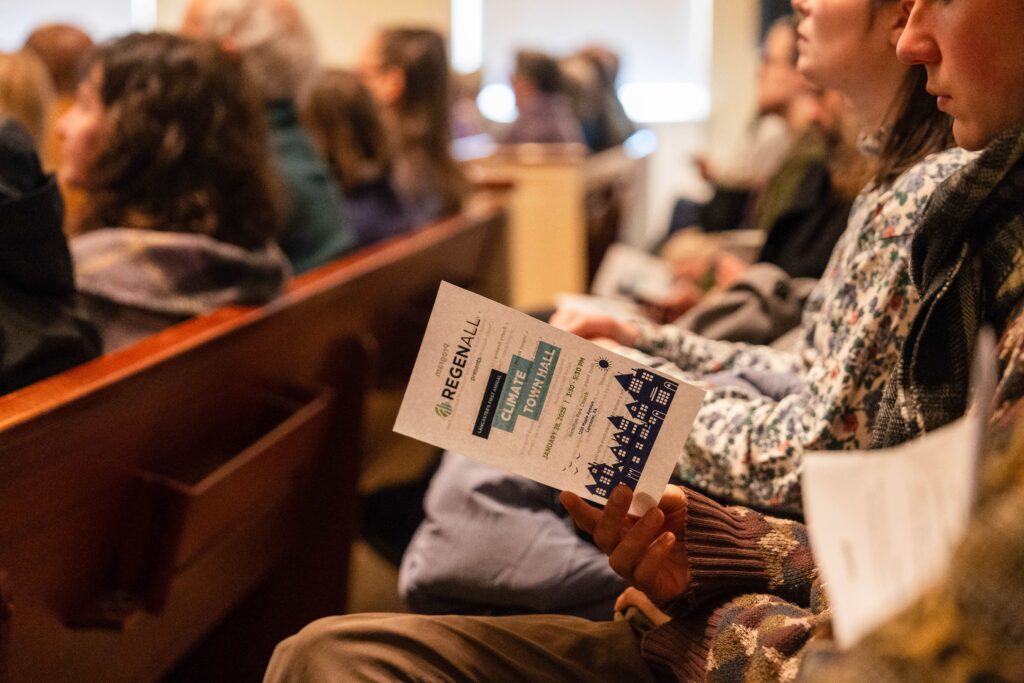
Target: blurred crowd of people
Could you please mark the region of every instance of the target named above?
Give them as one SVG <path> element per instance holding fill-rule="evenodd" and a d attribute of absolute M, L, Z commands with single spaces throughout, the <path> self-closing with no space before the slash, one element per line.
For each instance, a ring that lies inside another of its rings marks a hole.
<path fill-rule="evenodd" d="M 267 681 L 403 678 L 543 680 L 1022 680 L 1024 643 L 1015 608 L 1024 603 L 1020 415 L 1024 390 L 1024 53 L 1018 48 L 1024 9 L 1019 0 L 793 0 L 794 14 L 770 26 L 763 48 L 755 118 L 736 147 L 695 161 L 713 192 L 708 202 L 680 201 L 660 251 L 675 272 L 672 287 L 633 318 L 567 309 L 555 311 L 552 324 L 708 390 L 664 498 L 640 520 L 626 517 L 633 492 L 617 488 L 601 512 L 577 498 L 446 452 L 425 500 L 425 517 L 401 561 L 400 586 L 409 605 L 427 616 L 354 615 L 321 620 L 278 646 Z M 429 28 L 385 28 L 363 47 L 356 70 L 320 69 L 312 34 L 292 0 L 191 0 L 179 33 L 128 34 L 97 46 L 77 27 L 50 24 L 31 33 L 23 50 L 0 57 L 0 394 L 23 386 L 221 305 L 269 302 L 291 278 L 368 244 L 411 231 L 462 210 L 472 189 L 452 153 L 453 138 L 486 133 L 505 143 L 581 143 L 594 153 L 621 144 L 635 130 L 617 97 L 618 56 L 593 46 L 561 59 L 532 49 L 518 52 L 511 78 L 519 119 L 501 130 L 486 124 L 475 104 L 480 77 L 452 77 L 444 37 Z M 838 653 L 828 639 L 829 603 L 800 520 L 804 453 L 898 446 L 963 416 L 969 404 L 969 370 L 979 330 L 986 325 L 998 333 L 1000 381 L 975 519 L 944 580 L 850 652 Z M 737 255 L 735 237 L 753 230 L 762 244 L 752 260 Z"/>
<path fill-rule="evenodd" d="M 507 142 L 585 142 L 595 151 L 619 144 L 633 131 L 613 91 L 618 63 L 613 53 L 593 46 L 559 62 L 541 53 L 521 52 L 513 79 L 521 116 L 507 131 L 485 127 L 476 105 L 472 77 L 453 78 L 444 37 L 429 28 L 399 27 L 382 30 L 363 46 L 355 70 L 320 69 L 315 41 L 297 6 L 290 0 L 194 0 L 188 6 L 179 33 L 131 34 L 99 45 L 76 26 L 53 24 L 33 30 L 20 51 L 0 55 L 0 115 L 20 123 L 40 156 L 43 170 L 58 175 L 63 218 L 84 310 L 101 332 L 104 350 L 116 349 L 177 321 L 229 303 L 260 303 L 274 296 L 291 274 L 300 274 L 348 252 L 460 212 L 472 188 L 452 154 L 453 136 L 488 132 Z M 11 144 L 24 151 L 21 138 Z"/>

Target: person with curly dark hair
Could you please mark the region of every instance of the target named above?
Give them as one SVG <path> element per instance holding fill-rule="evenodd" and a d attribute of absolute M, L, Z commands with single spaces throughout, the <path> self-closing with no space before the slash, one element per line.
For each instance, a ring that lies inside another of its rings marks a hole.
<path fill-rule="evenodd" d="M 270 167 L 266 120 L 259 102 L 234 59 L 213 44 L 166 34 L 132 34 L 100 47 L 77 91 L 75 103 L 58 124 L 63 150 L 60 174 L 69 185 L 80 187 L 89 195 L 84 234 L 71 241 L 79 286 L 101 327 L 107 351 L 123 346 L 162 328 L 226 304 L 261 304 L 277 294 L 290 270 L 287 261 L 273 240 L 281 225 L 280 182 Z"/>

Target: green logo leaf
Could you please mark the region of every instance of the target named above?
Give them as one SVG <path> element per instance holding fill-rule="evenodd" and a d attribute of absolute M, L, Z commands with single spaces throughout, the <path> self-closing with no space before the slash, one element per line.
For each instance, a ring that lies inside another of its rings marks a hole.
<path fill-rule="evenodd" d="M 435 411 L 437 415 L 443 418 L 449 418 L 453 411 L 452 405 L 447 402 L 444 403 L 440 403 L 435 406 Z"/>

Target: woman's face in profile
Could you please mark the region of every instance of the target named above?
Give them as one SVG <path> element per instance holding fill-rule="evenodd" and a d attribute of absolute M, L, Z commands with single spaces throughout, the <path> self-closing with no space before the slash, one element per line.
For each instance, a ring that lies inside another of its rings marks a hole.
<path fill-rule="evenodd" d="M 800 18 L 797 31 L 798 67 L 803 74 L 819 85 L 834 84 L 855 57 L 859 46 L 859 34 L 865 32 L 868 24 L 868 0 L 794 0 L 793 6 Z"/>
<path fill-rule="evenodd" d="M 891 11 L 899 7 L 895 1 L 873 9 L 871 0 L 792 0 L 792 6 L 800 19 L 797 29 L 798 69 L 807 78 L 822 88 L 831 88 L 847 93 L 864 90 L 867 84 L 877 81 L 876 66 L 895 61 L 895 39 L 890 36 Z"/>
<path fill-rule="evenodd" d="M 364 46 L 359 58 L 357 71 L 362 81 L 380 107 L 391 107 L 398 101 L 402 94 L 404 87 L 404 77 L 399 69 L 384 65 L 382 56 L 383 40 L 381 36 L 377 36 Z"/>
<path fill-rule="evenodd" d="M 938 108 L 954 117 L 953 133 L 958 144 L 970 150 L 981 149 L 1001 133 L 1024 122 L 1024 0 L 903 0 L 903 7 L 910 12 L 906 29 L 899 42 L 898 53 L 904 62 L 925 64 L 928 74 L 928 91 L 938 96 Z"/>
<path fill-rule="evenodd" d="M 97 65 L 79 84 L 74 102 L 71 107 L 58 123 L 58 134 L 61 144 L 61 157 L 59 175 L 64 182 L 72 186 L 83 187 L 87 185 L 93 163 L 101 147 L 105 110 L 100 97 L 99 87 L 102 80 L 102 72 Z"/>

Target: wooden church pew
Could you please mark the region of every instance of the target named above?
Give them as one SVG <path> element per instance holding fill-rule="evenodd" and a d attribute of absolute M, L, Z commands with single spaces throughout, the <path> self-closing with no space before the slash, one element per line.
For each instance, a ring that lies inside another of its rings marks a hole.
<path fill-rule="evenodd" d="M 492 204 L 346 257 L 295 279 L 280 298 L 261 308 L 229 307 L 178 325 L 136 344 L 0 399 L 0 571 L 14 596 L 10 619 L 0 603 L 0 648 L 9 629 L 9 659 L 0 666 L 9 681 L 143 681 L 159 679 L 192 650 L 194 659 L 181 680 L 248 680 L 264 666 L 273 643 L 316 617 L 343 612 L 356 494 L 364 392 L 393 353 L 405 358 L 423 331 L 399 327 L 393 321 L 408 318 L 409 302 L 431 300 L 442 278 L 469 286 L 479 281 L 506 221 L 503 207 Z M 192 649 L 218 627 L 216 646 Z"/>

